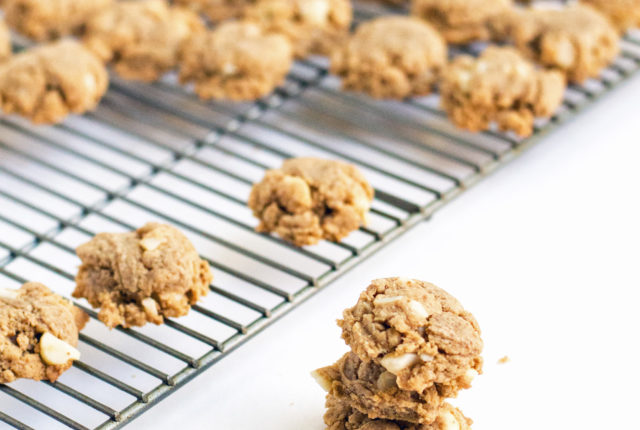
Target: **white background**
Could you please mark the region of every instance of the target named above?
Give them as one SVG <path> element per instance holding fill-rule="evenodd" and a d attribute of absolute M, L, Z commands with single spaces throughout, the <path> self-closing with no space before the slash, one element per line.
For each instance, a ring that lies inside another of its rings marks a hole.
<path fill-rule="evenodd" d="M 323 291 L 137 420 L 129 427 L 161 429 L 323 429 L 324 393 L 308 374 L 314 368 L 330 364 L 347 351 L 335 322 L 344 308 L 352 305 L 371 279 L 390 276 L 415 277 L 433 282 L 455 295 L 480 320 L 485 344 L 485 372 L 470 389 L 453 402 L 475 421 L 474 430 L 553 429 L 640 429 L 637 419 L 640 381 L 640 191 L 640 79 L 636 78 L 470 191 L 425 222 Z M 512 361 L 498 366 L 497 360 L 507 354 Z"/>

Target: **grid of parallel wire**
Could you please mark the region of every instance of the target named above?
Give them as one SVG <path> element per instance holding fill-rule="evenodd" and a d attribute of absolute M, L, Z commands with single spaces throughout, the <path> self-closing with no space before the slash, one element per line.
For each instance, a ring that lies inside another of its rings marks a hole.
<path fill-rule="evenodd" d="M 640 69 L 640 34 L 627 35 L 621 57 L 599 79 L 569 90 L 561 110 L 551 120 L 538 122 L 534 137 L 522 140 L 512 135 L 490 132 L 475 135 L 456 130 L 437 107 L 437 96 L 399 102 L 378 102 L 338 91 L 338 82 L 327 73 L 325 60 L 318 59 L 297 63 L 283 87 L 267 99 L 249 104 L 202 103 L 170 78 L 154 85 L 141 85 L 114 79 L 111 89 L 96 113 L 70 119 L 60 126 L 36 128 L 17 118 L 0 119 L 0 285 L 12 287 L 29 280 L 38 280 L 69 297 L 77 264 L 74 247 L 101 231 L 131 230 L 151 219 L 172 223 L 183 230 L 213 267 L 215 278 L 209 295 L 185 318 L 167 320 L 166 325 L 108 332 L 84 302 L 76 302 L 93 317 L 80 338 L 81 359 L 55 383 L 22 381 L 0 386 L 0 424 L 23 429 L 36 428 L 113 429 L 125 425 L 353 266 L 420 221 L 430 216 L 435 210 Z M 342 244 L 326 243 L 300 250 L 276 238 L 253 233 L 255 222 L 245 204 L 251 184 L 262 177 L 265 169 L 278 166 L 284 158 L 301 155 L 313 155 L 348 160 L 361 168 L 377 189 L 370 225 L 352 234 Z"/>

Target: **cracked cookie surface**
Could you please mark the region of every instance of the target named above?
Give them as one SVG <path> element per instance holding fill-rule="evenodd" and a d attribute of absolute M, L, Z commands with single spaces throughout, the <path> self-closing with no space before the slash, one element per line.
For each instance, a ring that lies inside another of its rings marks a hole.
<path fill-rule="evenodd" d="M 315 244 L 322 239 L 339 241 L 365 223 L 374 195 L 374 191 L 365 178 L 355 166 L 338 161 L 313 158 L 296 158 L 284 161 L 281 168 L 267 171 L 263 180 L 253 186 L 248 203 L 254 214 L 260 221 L 256 231 L 263 232 L 275 232 L 284 239 L 300 246 Z"/>
<path fill-rule="evenodd" d="M 380 365 L 372 361 L 362 361 L 355 353 L 347 353 L 334 365 L 319 369 L 314 372 L 314 376 L 327 392 L 337 400 L 348 404 L 355 409 L 371 418 L 381 419 L 396 420 L 418 423 L 430 423 L 435 422 L 444 399 L 436 386 L 432 386 L 421 392 L 402 390 L 398 388 L 395 376 Z"/>
<path fill-rule="evenodd" d="M 292 65 L 293 55 L 291 43 L 282 35 L 265 33 L 258 25 L 248 22 L 229 22 L 221 25 L 213 30 L 195 35 L 188 43 L 184 44 L 181 55 L 180 79 L 182 83 L 193 82 L 196 94 L 202 99 L 217 99 L 239 101 L 248 101 L 257 99 L 270 93 L 283 82 Z"/>
<path fill-rule="evenodd" d="M 114 0 L 3 0 L 3 8 L 7 21 L 11 28 L 28 37 L 38 41 L 51 40 L 81 32 L 88 19 L 94 14 L 112 4 Z"/>
<path fill-rule="evenodd" d="M 185 6 L 199 13 L 203 14 L 210 20 L 215 23 L 226 20 L 241 17 L 246 7 L 256 3 L 256 0 L 175 0 L 175 3 L 181 5 Z"/>
<path fill-rule="evenodd" d="M 76 278 L 77 286 L 72 295 L 77 298 L 86 298 L 93 307 L 100 308 L 98 318 L 110 328 L 120 325 L 124 327 L 141 326 L 149 322 L 160 324 L 168 317 L 179 317 L 187 314 L 191 306 L 208 292 L 212 276 L 208 263 L 200 258 L 190 241 L 178 230 L 171 226 L 154 223 L 149 223 L 133 232 L 119 233 L 100 233 L 88 242 L 78 247 L 76 251 L 82 263 Z"/>
<path fill-rule="evenodd" d="M 204 31 L 204 24 L 195 13 L 185 8 L 169 5 L 166 0 L 142 0 L 119 2 L 95 15 L 87 22 L 84 40 L 86 46 L 105 62 L 111 63 L 115 71 L 124 78 L 149 82 L 157 79 L 178 65 L 180 46 L 193 35 Z"/>
<path fill-rule="evenodd" d="M 505 22 L 497 25 L 502 26 L 505 34 L 521 52 L 535 61 L 547 67 L 559 70 L 566 74 L 569 81 L 581 83 L 590 78 L 598 77 L 602 69 L 606 67 L 613 61 L 620 51 L 620 36 L 616 28 L 602 15 L 589 6 L 576 4 L 560 9 L 540 9 L 532 8 L 504 15 Z"/>
<path fill-rule="evenodd" d="M 566 85 L 564 76 L 558 71 L 539 70 L 515 49 L 507 47 L 488 47 L 478 59 L 465 55 L 455 58 L 446 69 L 440 83 L 441 105 L 455 125 L 471 131 L 479 131 L 489 129 L 492 123 L 496 123 L 502 131 L 511 130 L 522 136 L 529 136 L 533 131 L 535 117 L 550 117 L 561 104 Z"/>
<path fill-rule="evenodd" d="M 511 5 L 511 0 L 412 0 L 411 9 L 412 15 L 421 18 L 435 27 L 449 43 L 460 44 L 476 41 L 485 41 L 490 39 L 492 35 L 490 29 L 489 23 L 491 19 L 509 9 Z"/>
<path fill-rule="evenodd" d="M 636 0 L 581 0 L 582 3 L 593 7 L 608 17 L 619 30 L 623 32 L 631 28 L 635 28 L 640 27 L 640 1 Z"/>
<path fill-rule="evenodd" d="M 324 416 L 324 420 L 328 430 L 470 430 L 472 422 L 461 413 L 461 411 L 446 403 L 441 406 L 436 419 L 432 423 L 426 424 L 413 423 L 404 421 L 380 419 L 371 418 L 358 410 L 353 408 L 347 403 L 339 400 L 329 394 L 326 401 L 327 411 Z"/>
<path fill-rule="evenodd" d="M 0 65 L 0 104 L 4 113 L 24 116 L 36 123 L 54 123 L 62 121 L 69 114 L 79 114 L 94 109 L 108 88 L 108 76 L 105 67 L 92 53 L 76 41 L 70 40 L 62 40 L 28 49 L 11 57 Z"/>
<path fill-rule="evenodd" d="M 340 43 L 346 39 L 352 19 L 353 12 L 350 0 L 258 0 L 255 4 L 246 8 L 243 14 L 244 19 L 255 22 L 267 31 L 285 35 L 292 43 L 296 57 L 302 58 L 310 54 L 328 54 Z"/>
<path fill-rule="evenodd" d="M 415 18 L 397 16 L 378 18 L 362 24 L 343 46 L 335 50 L 331 57 L 331 72 L 342 79 L 342 86 L 344 90 L 363 92 L 375 98 L 386 98 L 401 99 L 409 96 L 426 95 L 433 91 L 440 69 L 446 64 L 447 48 L 441 36 L 429 25 Z"/>
<path fill-rule="evenodd" d="M 85 325 L 89 317 L 69 301 L 54 293 L 42 284 L 36 283 L 26 283 L 18 290 L 0 288 L 0 384 L 8 383 L 20 378 L 28 378 L 38 380 L 46 379 L 53 382 L 72 365 L 73 357 L 62 354 L 62 360 L 55 354 L 76 349 L 79 332 Z M 53 350 L 46 344 L 48 336 L 53 336 Z"/>
<path fill-rule="evenodd" d="M 481 354 L 483 345 L 478 324 L 473 316 L 465 310 L 455 298 L 443 290 L 427 282 L 403 278 L 386 278 L 376 280 L 363 292 L 355 306 L 344 311 L 343 318 L 337 322 L 342 329 L 342 337 L 355 354 L 365 361 L 374 361 L 396 376 L 396 383 L 400 389 L 421 392 L 437 383 L 448 387 L 451 392 L 468 387 L 475 376 L 483 370 Z"/>

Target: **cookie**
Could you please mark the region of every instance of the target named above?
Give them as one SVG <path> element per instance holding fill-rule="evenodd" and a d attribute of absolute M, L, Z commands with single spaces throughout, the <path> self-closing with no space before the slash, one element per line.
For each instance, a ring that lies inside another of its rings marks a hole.
<path fill-rule="evenodd" d="M 478 59 L 465 55 L 455 58 L 446 69 L 440 83 L 441 105 L 453 123 L 459 127 L 472 131 L 479 131 L 489 129 L 492 123 L 496 123 L 502 131 L 511 130 L 524 137 L 532 134 L 535 117 L 549 117 L 561 104 L 566 85 L 564 76 L 558 71 L 539 70 L 515 49 L 508 47 L 488 47 Z"/>
<path fill-rule="evenodd" d="M 570 81 L 580 83 L 589 78 L 597 78 L 601 70 L 606 67 L 613 61 L 620 51 L 620 36 L 616 28 L 602 15 L 590 7 L 577 4 L 560 9 L 542 9 L 530 8 L 516 13 L 505 15 L 505 19 L 509 21 L 504 26 L 509 37 L 524 54 L 544 66 L 562 71 Z"/>
<path fill-rule="evenodd" d="M 612 23 L 622 32 L 624 32 L 629 29 L 640 27 L 640 1 L 636 0 L 580 0 L 584 4 L 590 5 L 609 18 Z"/>
<path fill-rule="evenodd" d="M 422 392 L 400 390 L 396 383 L 396 377 L 380 365 L 372 361 L 362 361 L 355 353 L 347 353 L 334 365 L 316 370 L 313 375 L 323 388 L 335 399 L 348 404 L 355 409 L 371 418 L 405 421 L 415 423 L 432 423 L 437 419 L 440 407 L 444 402 L 444 398 L 435 385 L 428 388 Z"/>
<path fill-rule="evenodd" d="M 70 40 L 62 40 L 28 49 L 10 58 L 0 65 L 0 105 L 4 113 L 21 115 L 30 119 L 35 123 L 54 123 L 62 121 L 69 113 L 80 114 L 93 109 L 108 89 L 108 76 L 104 65 L 89 51 L 76 41 Z"/>
<path fill-rule="evenodd" d="M 447 42 L 454 44 L 462 44 L 477 41 L 485 41 L 491 39 L 491 33 L 489 23 L 494 17 L 508 10 L 511 6 L 511 0 L 412 0 L 411 9 L 412 15 L 424 20 L 435 27 L 444 37 Z"/>
<path fill-rule="evenodd" d="M 8 28 L 5 21 L 0 18 L 0 62 L 4 61 L 12 55 L 11 36 Z"/>
<path fill-rule="evenodd" d="M 353 14 L 350 0 L 258 0 L 254 5 L 246 8 L 243 14 L 244 19 L 255 22 L 268 32 L 275 32 L 286 36 L 292 43 L 295 57 L 303 58 L 310 54 L 319 54 L 326 55 L 347 37 Z"/>
<path fill-rule="evenodd" d="M 270 93 L 283 82 L 292 65 L 293 55 L 291 43 L 283 36 L 265 33 L 257 24 L 246 22 L 229 22 L 221 25 L 213 30 L 197 35 L 184 45 L 181 54 L 180 79 L 182 83 L 193 82 L 196 94 L 202 99 L 214 99 L 240 101 L 248 101 L 257 99 Z"/>
<path fill-rule="evenodd" d="M 457 409 L 446 403 L 440 407 L 437 418 L 431 423 L 427 424 L 413 423 L 404 421 L 379 419 L 372 418 L 352 407 L 348 404 L 328 394 L 326 403 L 327 411 L 324 416 L 324 421 L 328 430 L 470 430 L 472 421 L 467 418 Z"/>
<path fill-rule="evenodd" d="M 331 57 L 331 72 L 342 79 L 343 90 L 363 92 L 375 98 L 383 98 L 400 99 L 411 96 L 426 95 L 433 91 L 440 69 L 446 64 L 447 52 L 446 44 L 440 35 L 429 25 L 415 18 L 399 16 L 386 16 L 361 24 L 352 37 L 342 46 L 336 49 Z"/>
<path fill-rule="evenodd" d="M 190 241 L 176 228 L 164 224 L 149 223 L 133 232 L 121 233 L 100 233 L 90 241 L 78 247 L 76 251 L 82 263 L 76 278 L 77 285 L 73 293 L 75 298 L 86 298 L 93 307 L 100 308 L 98 318 L 110 328 L 120 325 L 124 327 L 141 326 L 147 323 L 162 324 L 165 318 L 186 315 L 192 305 L 208 292 L 212 276 L 208 263 L 200 258 Z"/>
<path fill-rule="evenodd" d="M 78 343 L 79 331 L 85 326 L 89 316 L 73 305 L 69 301 L 54 293 L 42 284 L 36 283 L 26 283 L 19 290 L 0 288 L 0 384 L 8 383 L 20 378 L 28 378 L 36 380 L 46 379 L 53 382 L 72 365 L 73 360 L 79 359 L 80 354 L 76 347 Z"/>
<path fill-rule="evenodd" d="M 94 14 L 113 3 L 113 0 L 17 0 L 4 0 L 3 7 L 7 21 L 10 27 L 20 33 L 32 39 L 39 41 L 54 40 L 65 36 L 77 34 L 81 32 L 87 20 Z"/>
<path fill-rule="evenodd" d="M 284 161 L 281 168 L 267 171 L 263 180 L 252 187 L 248 205 L 260 222 L 256 230 L 260 232 L 273 232 L 298 246 L 311 245 L 323 240 L 339 241 L 365 223 L 374 195 L 374 190 L 355 166 L 338 161 L 313 158 L 297 158 Z"/>
<path fill-rule="evenodd" d="M 479 326 L 472 314 L 466 311 L 456 299 L 443 290 L 427 282 L 402 278 L 376 279 L 361 295 L 356 305 L 344 311 L 342 320 L 338 321 L 344 340 L 363 361 L 374 361 L 396 376 L 396 383 L 400 389 L 421 392 L 436 384 L 449 387 L 450 392 L 469 387 L 473 378 L 482 371 L 482 360 L 480 356 L 483 346 Z"/>
<path fill-rule="evenodd" d="M 170 6 L 166 0 L 140 0 L 119 2 L 95 15 L 87 22 L 84 41 L 87 46 L 105 62 L 110 62 L 117 73 L 124 78 L 149 82 L 155 80 L 178 65 L 179 46 L 194 34 L 204 31 L 204 25 L 194 12 L 180 7 Z"/>
<path fill-rule="evenodd" d="M 257 0 L 174 0 L 174 3 L 187 7 L 199 13 L 203 14 L 211 21 L 215 23 L 226 20 L 236 18 L 240 18 L 247 6 L 254 4 Z"/>

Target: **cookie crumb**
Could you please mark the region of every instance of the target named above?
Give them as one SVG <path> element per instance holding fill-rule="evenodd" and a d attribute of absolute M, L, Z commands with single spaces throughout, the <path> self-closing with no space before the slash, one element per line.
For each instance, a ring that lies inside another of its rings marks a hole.
<path fill-rule="evenodd" d="M 509 356 L 503 356 L 503 357 L 499 359 L 497 363 L 502 365 L 505 364 L 509 363 L 511 360 Z"/>

